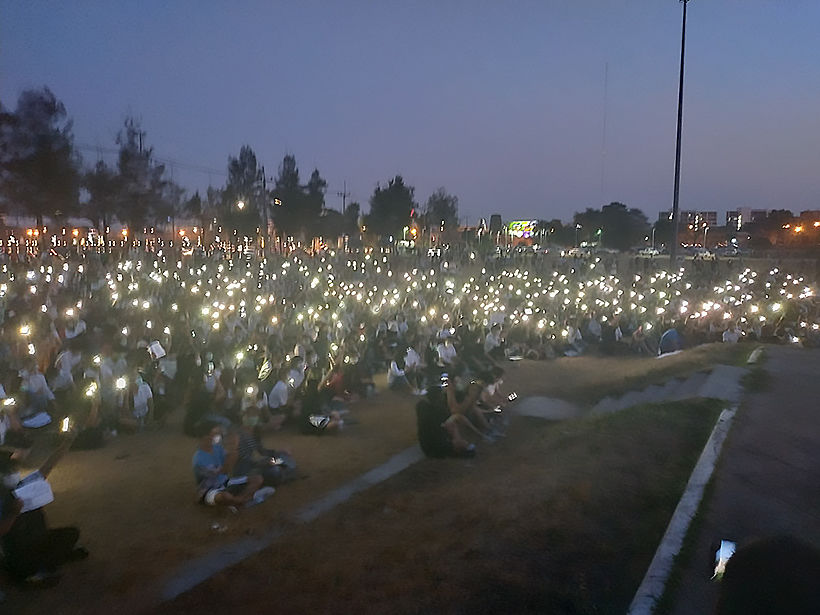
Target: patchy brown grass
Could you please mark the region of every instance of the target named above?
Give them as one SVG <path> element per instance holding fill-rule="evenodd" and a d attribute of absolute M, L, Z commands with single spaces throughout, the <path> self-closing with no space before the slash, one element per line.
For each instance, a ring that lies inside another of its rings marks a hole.
<path fill-rule="evenodd" d="M 267 604 L 285 613 L 623 613 L 644 573 L 721 406 L 712 400 L 638 408 L 606 417 L 554 425 L 533 419 L 517 421 L 505 441 L 483 447 L 475 461 L 423 461 L 310 525 L 296 528 L 265 552 L 221 574 L 161 609 L 162 613 L 192 612 L 203 608 L 241 607 L 245 612 L 261 612 Z"/>
<path fill-rule="evenodd" d="M 63 583 L 48 592 L 22 594 L 9 587 L 9 612 L 55 613 L 134 612 L 156 603 L 155 584 L 186 561 L 248 535 L 258 534 L 273 526 L 288 524 L 298 509 L 415 443 L 414 397 L 385 391 L 382 378 L 379 395 L 353 405 L 352 416 L 357 422 L 335 437 L 317 438 L 284 431 L 268 437 L 270 445 L 292 450 L 306 478 L 283 488 L 266 504 L 234 515 L 195 505 L 190 461 L 196 442 L 179 434 L 180 416 L 173 416 L 165 431 L 119 437 L 98 451 L 70 453 L 51 475 L 56 501 L 47 508 L 52 525 L 74 524 L 81 529 L 83 543 L 91 550 L 92 558 L 66 568 Z M 598 475 L 588 468 L 588 475 L 577 479 L 561 473 L 585 467 L 583 458 L 554 475 L 562 458 L 555 451 L 572 450 L 572 442 L 583 441 L 592 459 L 608 449 L 606 442 L 624 440 L 608 433 L 608 423 L 544 423 L 516 418 L 505 441 L 483 449 L 478 462 L 423 462 L 406 476 L 422 473 L 415 483 L 404 485 L 405 475 L 395 478 L 396 491 L 380 509 L 402 521 L 393 528 L 398 534 L 421 535 L 413 544 L 462 542 L 468 534 L 453 531 L 476 523 L 471 502 L 485 508 L 499 497 L 508 498 L 510 510 L 532 511 L 531 493 L 550 487 L 556 502 L 574 503 L 597 484 Z M 697 348 L 666 359 L 577 357 L 545 362 L 507 363 L 506 388 L 524 395 L 548 395 L 589 403 L 617 390 L 623 390 L 731 360 L 730 350 L 722 344 Z M 414 508 L 425 502 L 434 509 L 445 504 L 464 517 L 440 525 L 419 526 L 425 512 Z M 332 544 L 349 530 L 346 525 L 329 527 L 315 524 L 301 531 L 323 537 L 317 544 Z M 380 516 L 356 519 L 356 504 L 343 515 L 350 527 L 379 527 Z M 497 493 L 483 486 L 484 477 L 498 470 L 506 477 L 517 477 Z M 405 568 L 415 562 L 428 567 L 430 559 L 414 554 L 401 558 L 402 546 L 390 551 Z M 353 595 L 367 594 L 370 583 L 364 578 L 345 590 Z M 508 511 L 496 519 L 500 527 L 514 527 L 518 516 Z M 477 557 L 454 567 L 484 570 Z M 216 534 L 209 529 L 214 520 L 229 526 L 226 534 Z M 594 439 L 577 432 L 581 424 L 600 432 Z M 616 485 L 622 476 L 602 471 L 606 484 Z M 516 557 L 500 549 L 497 556 L 514 561 Z M 322 558 L 308 550 L 310 566 Z M 336 577 L 316 574 L 320 584 Z M 280 570 L 277 558 L 268 568 Z M 545 474 L 535 474 L 535 468 L 546 468 Z M 477 485 L 469 482 L 470 475 L 478 478 Z M 437 586 L 436 593 L 451 591 Z M 348 564 L 342 556 L 341 569 Z"/>

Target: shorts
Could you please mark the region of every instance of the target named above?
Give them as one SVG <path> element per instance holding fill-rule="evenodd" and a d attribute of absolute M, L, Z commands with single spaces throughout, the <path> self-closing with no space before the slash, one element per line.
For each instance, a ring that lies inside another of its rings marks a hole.
<path fill-rule="evenodd" d="M 237 484 L 214 488 L 208 490 L 201 496 L 200 503 L 212 506 L 216 505 L 216 498 L 218 493 L 226 491 L 232 495 L 237 495 L 243 491 L 247 484 L 246 482 L 241 484 Z"/>

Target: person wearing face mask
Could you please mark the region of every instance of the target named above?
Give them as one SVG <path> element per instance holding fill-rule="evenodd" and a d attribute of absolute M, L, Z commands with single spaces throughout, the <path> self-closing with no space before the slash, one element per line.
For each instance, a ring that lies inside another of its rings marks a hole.
<path fill-rule="evenodd" d="M 222 434 L 220 425 L 206 421 L 199 424 L 196 431 L 199 438 L 199 445 L 193 456 L 192 463 L 194 475 L 198 487 L 197 491 L 199 502 L 213 506 L 237 506 L 249 503 L 253 498 L 260 502 L 273 493 L 272 490 L 261 489 L 263 481 L 261 475 L 235 476 L 231 478 L 238 456 L 235 440 L 227 451 L 222 444 Z"/>

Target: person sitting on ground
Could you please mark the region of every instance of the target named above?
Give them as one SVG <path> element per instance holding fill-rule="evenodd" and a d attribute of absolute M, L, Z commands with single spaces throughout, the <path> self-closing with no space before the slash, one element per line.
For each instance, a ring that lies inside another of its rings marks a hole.
<path fill-rule="evenodd" d="M 96 380 L 87 378 L 80 382 L 78 387 L 74 390 L 70 407 L 71 413 L 71 419 L 75 426 L 76 436 L 72 445 L 72 450 L 90 450 L 99 448 L 104 445 L 103 428 L 100 413 L 100 401 L 99 386 Z"/>
<path fill-rule="evenodd" d="M 505 358 L 504 353 L 504 341 L 501 335 L 501 327 L 499 323 L 494 323 L 491 327 L 485 338 L 484 345 L 484 349 L 485 353 L 495 360 L 502 360 Z"/>
<path fill-rule="evenodd" d="M 416 404 L 417 432 L 420 446 L 425 455 L 430 458 L 463 457 L 471 457 L 475 455 L 476 447 L 461 436 L 460 423 L 464 422 L 460 415 L 451 415 L 446 394 L 446 381 L 442 380 L 442 385 L 436 384 L 428 384 L 428 391 L 426 396 Z"/>
<path fill-rule="evenodd" d="M 404 359 L 405 352 L 397 349 L 388 369 L 388 385 L 390 389 L 395 390 L 405 388 L 409 390 L 414 394 L 420 393 L 410 382 L 406 375 Z"/>
<path fill-rule="evenodd" d="M 404 369 L 406 378 L 410 383 L 414 390 L 423 395 L 422 384 L 422 371 L 423 367 L 421 357 L 415 348 L 416 340 L 411 337 L 404 358 Z"/>
<path fill-rule="evenodd" d="M 270 413 L 270 426 L 277 430 L 284 423 L 288 416 L 294 412 L 294 407 L 290 399 L 290 391 L 287 382 L 289 368 L 285 366 L 278 369 L 276 382 L 267 395 L 268 408 Z"/>
<path fill-rule="evenodd" d="M 244 411 L 239 428 L 229 434 L 226 438 L 229 449 L 236 447 L 237 453 L 237 459 L 233 469 L 233 475 L 244 476 L 254 474 L 262 475 L 264 485 L 275 487 L 295 478 L 296 465 L 289 450 L 281 450 L 267 449 L 262 446 L 261 429 L 261 416 L 258 408 L 253 406 Z"/>
<path fill-rule="evenodd" d="M 722 335 L 722 339 L 723 343 L 735 344 L 739 341 L 742 336 L 742 332 L 738 329 L 734 320 L 730 320 L 727 328 Z"/>
<path fill-rule="evenodd" d="M 577 325 L 577 323 L 568 319 L 565 324 L 566 328 L 566 349 L 564 354 L 567 356 L 577 356 L 583 353 L 586 347 L 582 337 L 580 329 Z"/>
<path fill-rule="evenodd" d="M 586 327 L 587 331 L 588 339 L 591 343 L 600 343 L 602 338 L 602 327 L 599 321 L 597 320 L 595 312 L 592 312 Z"/>
<path fill-rule="evenodd" d="M 444 337 L 444 339 L 436 346 L 436 350 L 438 357 L 438 362 L 442 365 L 446 366 L 451 364 L 456 358 L 458 354 L 449 334 Z"/>
<path fill-rule="evenodd" d="M 653 355 L 654 353 L 650 349 L 643 324 L 640 324 L 632 334 L 630 346 L 632 350 L 636 351 L 641 354 Z"/>
<path fill-rule="evenodd" d="M 88 558 L 88 551 L 77 545 L 79 530 L 75 527 L 49 528 L 42 507 L 23 512 L 21 503 L 13 491 L 33 480 L 44 480 L 73 443 L 73 435 L 65 435 L 60 444 L 37 471 L 22 479 L 19 472 L 19 465 L 23 451 L 13 449 L 0 451 L 0 528 L 1 542 L 5 558 L 6 568 L 13 580 L 32 586 L 42 586 L 52 584 L 59 580 L 57 569 L 64 563 Z"/>
<path fill-rule="evenodd" d="M 23 410 L 18 413 L 21 419 L 27 417 L 43 412 L 52 413 L 55 409 L 55 397 L 42 373 L 40 371 L 35 359 L 32 357 L 26 361 L 25 366 L 21 374 L 22 380 L 20 386 L 20 390 L 25 393 L 26 399 L 26 403 Z"/>
<path fill-rule="evenodd" d="M 315 378 L 310 378 L 306 384 L 305 393 L 302 403 L 299 422 L 301 432 L 305 434 L 321 435 L 325 433 L 338 431 L 343 428 L 344 422 L 339 411 L 329 409 L 328 404 L 331 400 L 328 396 L 330 390 Z"/>
<path fill-rule="evenodd" d="M 462 364 L 455 364 L 453 368 L 452 375 L 448 376 L 449 385 L 446 392 L 448 404 L 451 415 L 455 416 L 460 424 L 472 430 L 486 440 L 490 441 L 503 435 L 500 431 L 495 430 L 489 423 L 477 403 L 481 393 L 485 386 L 485 382 L 479 378 L 472 379 Z"/>
<path fill-rule="evenodd" d="M 197 426 L 198 447 L 193 456 L 192 461 L 194 475 L 197 485 L 198 502 L 213 506 L 236 506 L 248 503 L 262 486 L 263 480 L 259 474 L 229 479 L 238 457 L 238 450 L 234 447 L 228 452 L 222 445 L 222 430 L 220 425 L 205 420 Z"/>
<path fill-rule="evenodd" d="M 503 382 L 504 369 L 495 366 L 491 371 L 483 376 L 482 380 L 487 383 L 481 393 L 479 400 L 480 405 L 485 409 L 492 409 L 496 407 L 503 407 L 506 403 L 510 401 L 503 393 L 501 389 Z"/>
<path fill-rule="evenodd" d="M 678 351 L 683 349 L 683 338 L 677 327 L 681 325 L 672 323 L 674 324 L 664 332 L 660 339 L 658 347 L 658 355 L 661 355 Z"/>

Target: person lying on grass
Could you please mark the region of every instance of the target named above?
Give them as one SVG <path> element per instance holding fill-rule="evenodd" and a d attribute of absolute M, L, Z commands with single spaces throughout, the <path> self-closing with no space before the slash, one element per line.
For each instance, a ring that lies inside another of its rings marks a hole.
<path fill-rule="evenodd" d="M 199 438 L 199 445 L 193 456 L 192 462 L 195 479 L 197 483 L 197 493 L 199 502 L 210 505 L 236 506 L 248 503 L 262 486 L 263 480 L 259 474 L 240 477 L 229 478 L 238 457 L 237 442 L 227 451 L 222 445 L 222 429 L 217 423 L 205 421 L 197 426 L 196 434 Z"/>

